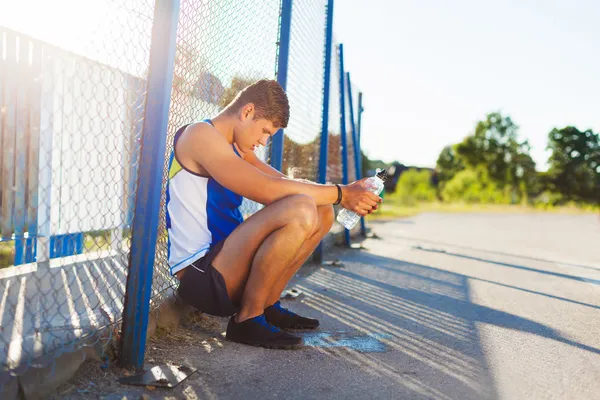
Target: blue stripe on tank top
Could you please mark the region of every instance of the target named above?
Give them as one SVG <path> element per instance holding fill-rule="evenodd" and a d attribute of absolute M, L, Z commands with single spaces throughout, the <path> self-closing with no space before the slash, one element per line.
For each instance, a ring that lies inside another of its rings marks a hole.
<path fill-rule="evenodd" d="M 207 201 L 206 208 L 208 229 L 211 233 L 212 238 L 211 245 L 215 244 L 230 235 L 233 230 L 243 222 L 243 217 L 239 208 L 243 201 L 243 197 L 220 185 L 217 181 L 212 178 L 208 178 L 207 189 Z M 179 129 L 175 136 L 173 148 L 186 126 L 186 125 Z M 171 225 L 170 216 L 167 207 L 166 217 L 167 230 Z M 166 203 L 168 205 L 170 199 L 168 182 L 167 184 Z M 211 119 L 205 119 L 201 121 L 209 124 L 214 127 Z M 242 157 L 233 144 L 232 147 L 237 156 Z M 174 149 L 171 154 L 169 169 L 174 157 Z M 170 255 L 171 245 L 168 238 L 168 255 Z"/>
<path fill-rule="evenodd" d="M 212 236 L 212 244 L 216 243 L 230 235 L 233 230 L 243 222 L 243 217 L 239 209 L 243 200 L 242 196 L 238 195 L 221 185 L 215 179 L 209 178 L 207 186 L 207 223 Z"/>
<path fill-rule="evenodd" d="M 209 178 L 207 186 L 207 224 L 212 237 L 212 241 L 211 245 L 215 244 L 229 236 L 233 230 L 243 222 L 243 217 L 239 208 L 243 202 L 243 197 L 222 186 L 214 178 Z M 211 119 L 202 120 L 214 127 L 214 125 Z M 233 144 L 232 147 L 237 156 L 242 157 Z"/>

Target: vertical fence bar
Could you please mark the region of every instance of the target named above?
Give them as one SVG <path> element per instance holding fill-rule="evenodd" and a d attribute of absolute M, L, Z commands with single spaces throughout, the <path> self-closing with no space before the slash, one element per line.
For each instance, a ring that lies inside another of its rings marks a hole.
<path fill-rule="evenodd" d="M 19 54 L 18 67 L 18 86 L 16 100 L 16 127 L 14 134 L 16 139 L 15 178 L 14 228 L 15 240 L 15 254 L 14 265 L 19 265 L 25 263 L 25 250 L 26 213 L 27 209 L 26 204 L 27 182 L 27 161 L 29 129 L 28 112 L 28 74 L 29 42 L 20 36 L 18 54 Z"/>
<path fill-rule="evenodd" d="M 281 6 L 280 25 L 278 47 L 277 78 L 278 83 L 286 90 L 287 84 L 288 63 L 289 55 L 290 36 L 292 12 L 292 0 L 282 0 Z M 271 148 L 271 166 L 280 171 L 282 170 L 283 161 L 284 133 L 282 128 L 272 137 Z"/>
<path fill-rule="evenodd" d="M 342 150 L 342 173 L 343 171 L 342 184 L 349 184 L 348 154 L 347 139 L 345 104 L 345 78 L 344 67 L 343 48 L 343 44 L 339 44 L 339 58 L 340 78 L 339 82 L 340 86 L 340 130 Z M 350 247 L 350 231 L 345 228 L 345 245 Z"/>
<path fill-rule="evenodd" d="M 37 228 L 36 259 L 38 266 L 42 265 L 49 266 L 50 255 L 51 251 L 50 240 L 52 229 L 52 202 L 53 194 L 52 185 L 53 163 L 53 148 L 55 132 L 54 119 L 55 100 L 54 95 L 54 85 L 59 86 L 64 78 L 56 77 L 57 62 L 52 56 L 52 50 L 44 47 L 42 57 L 42 63 L 45 71 L 41 82 L 40 110 L 40 135 L 38 165 L 38 188 L 39 192 L 37 204 Z"/>
<path fill-rule="evenodd" d="M 156 0 L 155 5 L 147 87 L 146 103 L 142 135 L 142 147 L 139 166 L 139 176 L 133 225 L 131 249 L 124 307 L 122 333 L 120 345 L 121 367 L 142 369 L 144 359 L 155 254 L 159 222 L 159 215 L 166 144 L 169 109 L 174 67 L 174 58 L 176 46 L 176 36 L 180 6 L 179 0 Z"/>
<path fill-rule="evenodd" d="M 363 110 L 364 112 L 362 97 L 363 99 L 363 93 L 359 91 L 358 96 L 358 106 L 357 115 L 358 113 L 357 122 L 357 132 L 358 134 L 359 148 L 361 143 L 362 123 L 362 116 Z"/>
<path fill-rule="evenodd" d="M 352 133 L 355 168 L 356 176 L 353 178 L 357 180 L 361 179 L 360 162 L 360 147 L 358 141 L 358 137 L 356 125 L 354 117 L 354 111 L 353 98 L 352 94 L 350 72 L 346 72 L 348 92 L 350 117 L 351 123 L 351 127 Z"/>
<path fill-rule="evenodd" d="M 361 143 L 362 123 L 362 112 L 364 111 L 362 99 L 364 93 L 360 92 L 358 94 L 358 106 L 357 129 L 358 139 L 359 151 L 361 151 L 360 162 L 359 167 L 362 175 L 362 147 Z M 361 220 L 361 236 L 366 237 L 366 229 L 365 220 L 364 216 Z"/>
<path fill-rule="evenodd" d="M 350 72 L 347 72 L 347 81 L 349 102 L 349 110 L 350 114 L 351 124 L 353 143 L 354 156 L 356 175 L 355 179 L 358 180 L 362 178 L 361 161 L 361 155 L 360 150 L 359 137 L 357 129 L 357 124 L 355 123 L 354 112 L 354 107 L 352 91 L 351 82 Z M 361 219 L 361 235 L 363 231 L 362 228 L 364 224 L 364 216 Z"/>
<path fill-rule="evenodd" d="M 14 195 L 15 140 L 14 134 L 16 123 L 16 104 L 15 100 L 17 87 L 15 82 L 7 79 L 3 82 L 3 96 L 2 105 L 5 111 L 2 115 L 2 143 L 3 161 L 1 182 L 2 192 L 2 209 L 0 225 L 2 238 L 11 238 L 14 230 L 13 217 Z M 4 51 L 6 55 L 6 59 L 3 63 L 1 55 L 0 61 L 3 65 L 2 69 L 6 76 L 14 76 L 16 68 L 16 38 L 13 33 L 5 32 L 4 38 L 5 42 Z"/>
<path fill-rule="evenodd" d="M 331 71 L 332 36 L 333 14 L 334 0 L 328 0 L 326 7 L 325 44 L 323 91 L 322 122 L 320 141 L 319 172 L 318 183 L 326 184 L 327 178 L 328 154 L 329 124 L 329 107 L 330 93 Z M 323 242 L 321 242 L 315 251 L 314 256 L 314 261 L 320 263 L 323 259 Z"/>
<path fill-rule="evenodd" d="M 28 263 L 35 261 L 38 226 L 38 210 L 39 188 L 38 183 L 40 143 L 41 103 L 41 65 L 42 49 L 40 44 L 32 44 L 31 72 L 29 77 L 30 81 L 28 85 L 29 91 L 29 133 L 28 174 L 28 197 L 27 220 L 27 229 L 29 237 L 26 242 L 26 249 L 25 262 Z"/>
<path fill-rule="evenodd" d="M 2 146 L 0 152 L 0 229 L 0 242 L 5 239 L 4 232 L 4 217 L 5 213 L 4 209 L 5 205 L 4 202 L 5 189 L 3 189 L 4 179 L 5 151 L 4 126 L 5 112 L 0 112 L 0 146 Z M 6 70 L 6 64 L 4 59 L 5 47 L 5 31 L 0 27 L 0 110 L 4 110 L 5 105 L 4 94 L 6 85 L 5 78 L 8 74 Z"/>

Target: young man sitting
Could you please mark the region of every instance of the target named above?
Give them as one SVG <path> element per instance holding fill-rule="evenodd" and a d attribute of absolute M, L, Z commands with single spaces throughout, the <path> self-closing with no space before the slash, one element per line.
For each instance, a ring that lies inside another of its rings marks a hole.
<path fill-rule="evenodd" d="M 285 92 L 275 80 L 261 80 L 242 90 L 232 102 L 214 118 L 182 127 L 176 134 L 171 158 L 167 191 L 167 227 L 169 239 L 169 262 L 172 272 L 180 281 L 178 293 L 182 299 L 199 310 L 215 316 L 231 316 L 225 336 L 229 341 L 274 348 L 291 348 L 301 346 L 304 340 L 285 331 L 291 329 L 313 329 L 319 326 L 318 320 L 302 317 L 282 307 L 279 302 L 281 294 L 289 281 L 331 228 L 334 218 L 333 203 L 363 215 L 375 210 L 382 199 L 367 190 L 362 180 L 348 185 L 325 185 L 290 179 L 260 160 L 253 152 L 258 146 L 267 144 L 268 139 L 289 122 L 289 104 Z M 239 208 L 244 196 L 266 206 L 244 221 Z"/>

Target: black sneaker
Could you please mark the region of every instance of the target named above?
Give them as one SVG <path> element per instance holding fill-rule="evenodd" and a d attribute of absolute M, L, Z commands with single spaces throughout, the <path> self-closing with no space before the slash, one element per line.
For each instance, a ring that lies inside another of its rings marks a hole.
<path fill-rule="evenodd" d="M 280 301 L 277 301 L 276 303 L 264 310 L 267 322 L 281 329 L 303 330 L 304 329 L 315 329 L 319 326 L 319 322 L 317 319 L 313 319 L 300 316 L 291 311 L 281 306 Z"/>
<path fill-rule="evenodd" d="M 256 346 L 277 349 L 291 349 L 301 347 L 304 343 L 303 339 L 282 331 L 267 322 L 263 313 L 262 315 L 248 319 L 239 323 L 235 321 L 235 316 L 231 317 L 228 324 L 226 334 L 226 339 L 230 341 Z"/>

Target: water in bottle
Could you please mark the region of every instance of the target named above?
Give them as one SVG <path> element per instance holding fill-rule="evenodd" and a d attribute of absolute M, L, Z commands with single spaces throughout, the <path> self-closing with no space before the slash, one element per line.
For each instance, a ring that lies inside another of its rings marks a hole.
<path fill-rule="evenodd" d="M 380 170 L 376 175 L 367 179 L 366 184 L 367 188 L 372 192 L 378 195 L 382 191 L 384 187 L 384 183 L 387 177 L 387 170 Z M 345 209 L 344 209 L 337 215 L 337 221 L 343 226 L 347 229 L 351 230 L 356 224 L 360 220 L 361 216 L 355 212 Z"/>

